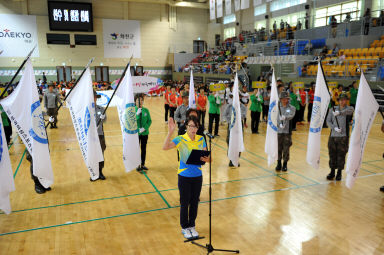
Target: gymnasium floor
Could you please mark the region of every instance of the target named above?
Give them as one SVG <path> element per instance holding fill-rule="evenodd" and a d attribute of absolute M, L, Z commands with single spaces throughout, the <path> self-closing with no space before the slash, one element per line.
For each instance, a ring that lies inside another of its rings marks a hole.
<path fill-rule="evenodd" d="M 58 129 L 48 129 L 52 164 L 55 176 L 55 182 L 51 191 L 41 195 L 35 193 L 29 170 L 29 163 L 25 158 L 25 147 L 17 138 L 10 150 L 12 166 L 14 170 L 16 191 L 11 194 L 12 215 L 0 214 L 0 254 L 202 254 L 206 254 L 205 250 L 184 241 L 180 232 L 177 181 L 177 159 L 175 150 L 165 151 L 161 150 L 167 130 L 164 120 L 164 110 L 161 98 L 147 98 L 145 103 L 151 114 L 153 122 L 148 140 L 147 159 L 148 173 L 144 175 L 136 172 L 125 173 L 122 160 L 122 141 L 116 108 L 109 109 L 105 126 L 107 149 L 105 153 L 105 174 L 108 180 L 91 183 L 79 149 L 72 123 L 67 109 L 60 110 Z M 384 184 L 384 161 L 382 157 L 384 150 L 384 134 L 380 132 L 381 118 L 378 114 L 369 137 L 359 178 L 351 191 L 345 187 L 344 180 L 338 183 L 326 181 L 325 176 L 329 173 L 327 144 L 329 129 L 323 130 L 321 157 L 321 167 L 318 171 L 310 167 L 305 160 L 308 125 L 298 125 L 298 131 L 294 132 L 288 173 L 275 174 L 274 165 L 268 168 L 264 151 L 266 125 L 262 122 L 259 135 L 252 135 L 248 127 L 244 138 L 246 150 L 242 155 L 240 168 L 228 168 L 228 160 L 226 156 L 225 127 L 220 125 L 220 138 L 213 141 L 213 244 L 215 248 L 228 249 L 238 249 L 244 254 L 384 254 L 384 194 L 379 191 L 379 187 Z M 208 237 L 208 166 L 204 166 L 204 182 L 196 229 L 204 236 Z M 198 241 L 203 244 L 208 242 L 208 238 Z"/>

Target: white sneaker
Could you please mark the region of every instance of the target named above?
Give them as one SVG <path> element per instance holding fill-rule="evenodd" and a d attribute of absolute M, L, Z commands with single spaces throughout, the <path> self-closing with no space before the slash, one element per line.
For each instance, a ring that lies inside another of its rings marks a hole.
<path fill-rule="evenodd" d="M 193 238 L 193 237 L 189 228 L 184 228 L 186 229 L 182 229 L 182 231 L 181 231 L 183 235 L 186 239 L 190 239 Z"/>
<path fill-rule="evenodd" d="M 190 231 L 193 238 L 198 238 L 199 236 L 198 232 L 196 231 L 195 227 L 190 227 L 189 230 Z"/>

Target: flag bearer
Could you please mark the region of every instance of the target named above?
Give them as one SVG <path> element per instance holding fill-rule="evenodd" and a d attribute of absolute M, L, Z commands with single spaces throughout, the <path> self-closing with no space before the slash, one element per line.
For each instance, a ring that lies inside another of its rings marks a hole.
<path fill-rule="evenodd" d="M 136 107 L 136 113 L 137 125 L 139 132 L 139 140 L 141 147 L 141 165 L 136 168 L 136 170 L 140 172 L 144 170 L 148 170 L 149 169 L 145 166 L 146 154 L 146 150 L 149 132 L 149 126 L 150 128 L 152 122 L 150 114 L 148 109 L 144 107 L 143 106 L 144 102 L 144 98 L 143 94 L 139 94 L 135 96 Z"/>
<path fill-rule="evenodd" d="M 26 150 L 26 158 L 30 163 L 30 169 L 31 177 L 34 182 L 35 186 L 35 192 L 38 194 L 42 194 L 46 192 L 51 190 L 51 187 L 45 188 L 40 182 L 38 178 L 38 177 L 33 174 L 33 162 L 32 157 L 29 152 L 30 151 Z"/>
<path fill-rule="evenodd" d="M 44 97 L 44 101 L 45 107 L 47 111 L 47 115 L 50 116 L 50 128 L 57 128 L 57 110 L 58 106 L 61 102 L 60 95 L 57 91 L 54 90 L 54 85 L 55 84 L 51 83 L 48 86 L 48 91 L 45 92 Z"/>
<path fill-rule="evenodd" d="M 351 116 L 353 114 L 354 108 L 347 105 L 348 97 L 346 93 L 341 93 L 338 99 L 339 105 L 334 107 L 334 112 L 331 107 L 328 113 L 327 119 L 327 123 L 331 130 L 331 131 L 328 143 L 329 155 L 329 167 L 331 168 L 331 172 L 327 176 L 327 180 L 333 180 L 335 176 L 335 170 L 338 169 L 336 180 L 339 181 L 342 179 L 342 171 L 344 167 L 345 163 L 345 157 L 348 150 L 349 129 L 349 125 L 347 116 Z M 339 126 L 336 126 L 338 122 Z"/>
<path fill-rule="evenodd" d="M 96 115 L 96 125 L 99 123 L 98 127 L 97 125 L 97 130 L 101 147 L 103 155 L 103 159 L 104 157 L 104 152 L 106 148 L 105 137 L 104 135 L 103 124 L 106 120 L 106 116 L 105 114 L 103 115 L 105 108 L 96 104 L 97 98 L 98 98 L 102 97 L 95 92 L 94 90 L 95 113 Z M 91 181 L 95 181 L 99 179 L 101 180 L 105 180 L 106 179 L 102 171 L 104 167 L 104 161 L 100 162 L 99 163 L 99 178 L 95 180 L 90 179 Z"/>
<path fill-rule="evenodd" d="M 188 109 L 189 97 L 189 93 L 185 91 L 182 95 L 182 102 L 184 103 L 177 107 L 174 117 L 175 121 L 178 123 L 178 127 L 185 123 L 186 119 L 186 113 Z"/>
<path fill-rule="evenodd" d="M 289 160 L 290 152 L 290 148 L 292 144 L 292 121 L 294 117 L 296 112 L 296 108 L 289 103 L 290 96 L 288 92 L 284 91 L 280 93 L 280 99 L 281 105 L 279 105 L 279 111 L 277 119 L 278 131 L 278 160 L 277 165 L 275 169 L 277 171 L 287 171 L 287 164 Z M 283 158 L 283 166 L 281 162 Z"/>

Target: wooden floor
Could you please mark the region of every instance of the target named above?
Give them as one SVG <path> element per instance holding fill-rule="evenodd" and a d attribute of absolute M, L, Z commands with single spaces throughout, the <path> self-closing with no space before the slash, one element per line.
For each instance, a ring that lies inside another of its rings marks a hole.
<path fill-rule="evenodd" d="M 25 158 L 25 148 L 17 137 L 10 151 L 17 190 L 11 194 L 12 215 L 0 214 L 0 254 L 200 254 L 207 254 L 204 250 L 189 243 L 184 243 L 179 224 L 179 208 L 177 184 L 177 160 L 175 151 L 161 151 L 162 144 L 167 131 L 161 98 L 149 98 L 145 101 L 153 120 L 148 143 L 147 159 L 148 175 L 143 175 L 134 171 L 127 173 L 123 170 L 121 132 L 115 107 L 108 110 L 108 121 L 105 125 L 107 149 L 105 153 L 105 174 L 108 180 L 91 183 L 79 149 L 67 108 L 60 111 L 58 129 L 48 131 L 55 182 L 50 192 L 40 195 L 35 193 L 29 170 L 29 163 Z M 379 187 L 384 184 L 384 135 L 380 130 L 381 118 L 378 114 L 368 140 L 360 176 L 352 190 L 345 187 L 344 181 L 338 183 L 326 181 L 325 176 L 329 173 L 327 144 L 329 129 L 323 130 L 321 157 L 321 167 L 318 171 L 310 167 L 305 161 L 308 125 L 298 125 L 298 131 L 294 132 L 288 173 L 275 174 L 274 167 L 268 168 L 264 151 L 266 125 L 262 122 L 259 135 L 251 134 L 249 128 L 245 132 L 245 151 L 242 155 L 240 168 L 228 168 L 228 160 L 226 156 L 225 127 L 220 127 L 220 138 L 214 140 L 213 149 L 213 247 L 224 249 L 238 249 L 245 254 L 384 254 L 384 194 L 379 191 Z M 208 167 L 204 166 L 204 183 L 197 222 L 197 229 L 201 235 L 208 236 Z M 205 244 L 208 238 L 199 242 Z"/>

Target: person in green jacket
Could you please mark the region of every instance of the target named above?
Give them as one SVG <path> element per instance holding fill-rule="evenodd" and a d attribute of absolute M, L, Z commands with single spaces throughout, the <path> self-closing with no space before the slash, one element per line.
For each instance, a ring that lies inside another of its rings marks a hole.
<path fill-rule="evenodd" d="M 11 144 L 10 143 L 12 132 L 12 126 L 10 120 L 6 114 L 2 106 L 0 104 L 0 109 L 2 121 L 4 129 L 5 137 L 6 137 L 7 145 Z"/>
<path fill-rule="evenodd" d="M 135 107 L 136 111 L 137 127 L 138 125 L 139 135 L 139 141 L 141 148 L 141 165 L 136 168 L 137 171 L 141 172 L 149 169 L 145 166 L 146 154 L 146 150 L 149 132 L 149 126 L 150 128 L 152 122 L 150 114 L 148 109 L 144 107 L 143 108 L 144 102 L 144 95 L 142 94 L 137 94 L 135 97 L 136 106 Z"/>
<path fill-rule="evenodd" d="M 209 123 L 208 132 L 212 135 L 213 121 L 215 121 L 215 125 L 214 136 L 218 136 L 220 116 L 220 107 L 222 103 L 218 92 L 213 93 L 215 94 L 211 93 L 208 98 L 209 104 L 209 112 L 208 110 L 209 116 Z"/>
<path fill-rule="evenodd" d="M 352 81 L 354 82 L 352 84 L 349 93 L 350 91 L 350 106 L 354 107 L 355 109 L 356 103 L 358 90 L 358 86 L 356 81 Z"/>
<path fill-rule="evenodd" d="M 294 89 L 292 85 L 290 87 L 290 104 L 296 108 L 295 116 L 294 117 L 292 121 L 292 131 L 296 131 L 296 124 L 298 121 L 299 114 L 298 113 L 300 109 L 300 103 L 299 103 L 297 94 L 296 94 Z"/>
<path fill-rule="evenodd" d="M 258 130 L 260 118 L 260 114 L 262 111 L 262 106 L 264 101 L 261 93 L 259 93 L 259 89 L 255 88 L 252 95 L 250 97 L 251 104 L 250 108 L 251 114 L 251 130 L 253 134 L 257 134 L 259 133 Z"/>

